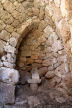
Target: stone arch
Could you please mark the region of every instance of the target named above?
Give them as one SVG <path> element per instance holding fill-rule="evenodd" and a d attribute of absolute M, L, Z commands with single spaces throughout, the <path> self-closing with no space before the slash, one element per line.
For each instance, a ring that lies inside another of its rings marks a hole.
<path fill-rule="evenodd" d="M 27 20 L 24 24 L 21 24 L 23 25 L 19 28 L 17 29 L 20 30 L 20 34 L 14 34 L 18 36 L 14 37 L 16 36 L 13 36 L 9 39 L 7 43 L 4 47 L 5 52 L 8 54 L 11 53 L 9 54 L 14 54 L 15 57 L 18 51 L 19 46 L 22 40 L 26 35 L 26 34 L 32 30 L 33 28 L 34 23 L 32 19 Z M 15 59 L 14 62 L 15 64 Z M 9 57 L 9 56 L 8 55 L 8 57 Z"/>
<path fill-rule="evenodd" d="M 47 48 L 50 48 L 48 49 L 45 48 L 45 54 L 46 54 L 48 55 L 42 55 L 44 56 L 43 60 L 42 60 L 38 58 L 36 58 L 35 62 L 37 62 L 36 60 L 38 60 L 40 60 L 38 61 L 42 63 L 39 64 L 43 64 L 39 67 L 38 66 L 38 70 L 40 77 L 45 76 L 46 78 L 45 74 L 48 72 L 46 71 L 50 72 L 48 71 L 52 72 L 52 69 L 54 73 L 54 70 L 52 68 L 52 63 L 54 65 L 55 63 L 55 67 L 56 66 L 58 65 L 56 61 L 57 57 L 55 60 L 55 57 L 54 57 L 51 55 L 51 57 L 53 57 L 52 60 L 53 58 L 54 64 L 51 60 L 51 58 L 49 56 L 49 54 L 53 54 L 51 53 L 54 52 L 53 55 L 54 55 L 55 54 L 56 56 L 56 52 L 58 52 L 58 54 L 64 56 L 60 59 L 64 60 L 62 61 L 63 65 L 62 64 L 60 68 L 63 69 L 63 70 L 62 70 L 59 72 L 58 69 L 57 67 L 54 68 L 57 68 L 55 72 L 57 73 L 56 75 L 58 76 L 57 79 L 59 77 L 60 78 L 63 74 L 64 77 L 65 77 L 65 75 L 69 70 L 68 71 L 67 57 L 66 53 L 62 54 L 62 52 L 59 52 L 61 50 L 65 52 L 63 49 L 62 42 L 61 43 L 60 39 L 53 28 L 48 25 L 47 25 L 45 29 L 44 30 L 44 34 L 42 38 L 41 36 L 41 39 L 45 37 L 46 37 L 46 40 L 45 42 L 48 43 L 50 42 L 50 45 L 52 45 L 51 48 L 47 46 Z M 28 71 L 27 68 L 24 70 L 23 71 L 23 72 L 21 76 L 24 78 L 25 74 L 23 73 L 26 73 Z M 32 54 L 31 52 L 31 56 L 28 55 L 30 58 L 31 59 L 33 60 L 34 58 L 32 58 Z M 31 63 L 30 61 L 30 64 L 33 64 L 29 66 L 32 67 L 34 66 L 31 66 L 35 63 L 33 62 Z M 42 58 L 41 54 L 44 54 L 42 53 L 40 53 L 39 58 L 41 56 L 41 58 Z M 53 43 L 52 39 L 54 39 L 54 44 L 51 43 Z M 31 71 L 31 69 L 30 69 L 28 73 L 32 72 Z M 26 66 L 25 64 L 23 67 L 27 67 Z M 49 76 L 49 72 L 47 75 L 48 75 L 47 78 Z M 47 38 L 49 38 L 49 42 L 47 39 Z M 26 57 L 25 55 L 26 58 L 27 54 L 26 56 L 27 53 L 25 53 Z M 45 59 L 46 56 L 49 57 Z M 22 68 L 22 64 L 21 63 L 21 68 Z M 65 72 L 64 70 L 64 66 L 65 68 Z M 23 43 L 25 41 L 24 39 Z M 26 43 L 22 44 L 25 45 L 25 44 Z M 49 49 L 53 48 L 52 49 L 52 50 Z M 50 62 L 51 61 L 50 63 L 49 60 L 50 58 Z M 21 62 L 19 61 L 18 61 L 19 63 Z M 42 71 L 43 73 L 44 74 L 41 73 Z M 62 71 L 64 73 L 62 74 Z M 60 47 L 55 47 L 58 46 Z M 22 60 L 23 62 L 23 57 Z M 58 60 L 60 61 L 59 58 Z M 28 60 L 24 61 L 25 62 Z M 25 52 L 25 50 L 23 51 Z M 60 73 L 59 75 L 58 73 Z M 60 74 L 61 74 L 61 75 L 60 77 Z M 31 38 L 31 35 L 30 36 Z M 49 51 L 51 52 L 48 52 Z"/>
<path fill-rule="evenodd" d="M 19 34 L 21 34 L 18 38 L 16 46 L 16 50 L 18 50 L 20 44 L 23 39 L 23 37 L 24 39 L 26 35 L 33 29 L 34 25 L 34 21 L 31 19 L 28 20 L 22 25 L 20 29 L 21 29 L 21 33 Z"/>
<path fill-rule="evenodd" d="M 3 81 L 4 80 L 6 82 L 10 82 L 14 83 L 14 84 L 18 82 L 19 78 L 19 74 L 17 70 L 15 70 L 16 54 L 17 56 L 19 46 L 23 38 L 33 29 L 34 25 L 34 21 L 31 19 L 28 20 L 23 24 L 22 25 L 20 28 L 17 29 L 20 30 L 20 34 L 15 33 L 14 36 L 13 36 L 9 39 L 4 47 L 4 49 L 5 55 L 1 57 L 1 59 L 0 66 L 1 64 L 0 68 L 1 66 L 1 71 L 3 71 L 3 76 L 2 74 L 1 76 Z M 9 75 L 11 74 L 12 71 L 13 75 L 13 79 L 12 81 L 10 77 L 9 79 Z M 15 76 L 16 78 L 18 80 L 15 80 Z M 5 75 L 4 73 L 5 71 L 6 73 Z"/>

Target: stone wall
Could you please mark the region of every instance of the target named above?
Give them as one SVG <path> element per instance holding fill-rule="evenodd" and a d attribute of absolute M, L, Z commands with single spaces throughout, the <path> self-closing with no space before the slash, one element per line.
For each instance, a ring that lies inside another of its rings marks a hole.
<path fill-rule="evenodd" d="M 69 71 L 67 60 L 67 56 L 66 52 L 62 43 L 62 41 L 58 35 L 57 35 L 52 27 L 48 25 L 48 27 L 47 25 L 43 31 L 41 31 L 39 30 L 39 26 L 38 28 L 31 31 L 26 37 L 27 38 L 24 38 L 19 48 L 19 52 L 17 58 L 17 67 L 20 73 L 21 79 L 23 84 L 24 79 L 26 79 L 26 77 L 30 77 L 31 73 L 31 71 L 33 68 L 37 68 L 40 76 L 42 80 L 43 77 L 45 77 L 45 80 L 46 78 L 48 82 L 49 80 L 50 86 L 48 87 L 57 87 L 62 86 L 63 88 L 64 84 L 64 79 L 66 75 Z"/>
<path fill-rule="evenodd" d="M 55 1 L 51 0 L 49 2 L 49 5 L 47 5 L 47 10 L 50 14 L 50 16 L 51 16 L 53 21 L 54 21 L 56 27 L 56 31 L 59 36 L 60 34 L 60 36 L 62 39 L 66 50 L 68 55 L 68 61 L 69 67 L 70 71 L 69 69 L 70 73 L 69 73 L 66 78 L 66 82 L 69 89 L 70 88 L 71 90 L 72 86 L 72 50 L 71 52 L 72 46 L 72 41 L 71 43 L 72 39 L 71 36 L 72 38 L 72 28 L 71 30 L 72 26 L 72 19 L 71 14 L 72 16 L 72 10 L 71 6 L 72 4 L 71 0 L 57 0 L 59 1 L 53 0 Z"/>
<path fill-rule="evenodd" d="M 47 78 L 50 77 L 51 74 L 53 78 L 51 79 L 54 81 L 58 81 L 58 79 L 60 79 L 58 83 L 56 84 L 60 83 L 59 85 L 62 87 L 66 88 L 64 81 L 64 79 L 68 73 L 69 72 L 67 55 L 67 53 L 71 61 L 71 37 L 72 32 L 71 27 L 71 5 L 69 5 L 71 1 L 63 0 L 18 0 L 0 0 L 0 49 L 1 61 L 0 59 L 1 74 L 0 76 L 2 80 L 6 82 L 10 82 L 14 84 L 18 82 L 19 78 L 19 74 L 18 73 L 15 69 L 16 61 L 16 56 L 18 53 L 18 57 L 17 59 L 18 63 L 17 63 L 19 67 L 24 69 L 24 65 L 25 67 L 26 65 L 25 70 L 27 70 L 29 66 L 27 65 L 30 64 L 37 65 L 39 70 L 42 71 L 41 68 L 45 68 L 44 71 L 45 73 L 45 69 L 47 70 L 45 74 L 46 79 Z M 71 71 L 71 62 L 70 62 L 69 66 Z M 18 77 L 15 81 L 15 79 L 18 75 Z M 5 74 L 5 70 L 6 72 L 8 74 Z"/>
<path fill-rule="evenodd" d="M 72 31 L 71 29 L 72 27 L 72 16 L 71 18 L 72 11 L 71 7 L 72 3 L 70 0 L 64 0 L 60 1 L 62 0 L 55 1 L 57 0 L 51 1 L 53 0 L 49 1 L 49 5 L 47 5 L 48 13 L 49 11 L 50 15 L 55 23 L 56 27 L 56 29 L 57 33 L 61 36 L 65 47 L 69 57 L 71 60 L 72 53 L 71 55 L 72 52 L 71 51 L 72 47 L 71 49 L 72 46 L 71 43 L 72 45 L 71 40 L 72 42 L 71 37 L 72 32 L 71 34 Z M 70 72 L 72 69 L 71 68 L 72 66 L 70 66 Z M 52 8 L 51 9 L 51 10 L 48 9 Z"/>

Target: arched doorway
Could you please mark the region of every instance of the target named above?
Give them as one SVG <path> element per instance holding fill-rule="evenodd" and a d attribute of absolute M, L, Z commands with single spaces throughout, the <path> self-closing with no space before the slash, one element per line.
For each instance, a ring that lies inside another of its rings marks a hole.
<path fill-rule="evenodd" d="M 19 47 L 18 52 L 16 64 L 18 71 L 19 69 L 20 74 L 20 78 L 21 84 L 26 84 L 27 79 L 32 77 L 32 72 L 31 74 L 32 69 L 37 68 L 38 73 L 41 80 L 42 81 L 44 80 L 43 86 L 42 84 L 38 87 L 41 88 L 46 88 L 44 87 L 53 88 L 57 88 L 64 89 L 65 86 L 64 79 L 66 75 L 69 71 L 67 60 L 67 54 L 63 45 L 61 38 L 57 35 L 55 31 L 52 27 L 48 25 L 49 26 L 46 26 L 44 30 L 42 31 L 44 32 L 39 31 L 39 29 L 37 28 L 34 29 L 29 32 L 28 33 L 25 38 L 24 37 Z"/>

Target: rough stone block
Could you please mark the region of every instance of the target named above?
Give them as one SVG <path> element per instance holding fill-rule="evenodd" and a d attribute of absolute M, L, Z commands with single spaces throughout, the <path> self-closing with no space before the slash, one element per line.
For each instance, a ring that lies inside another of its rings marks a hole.
<path fill-rule="evenodd" d="M 1 82 L 0 83 L 0 102 L 4 104 L 13 104 L 15 100 L 15 86 L 14 85 Z"/>
<path fill-rule="evenodd" d="M 13 53 L 14 54 L 16 50 L 15 48 L 10 45 L 6 45 L 5 47 L 4 45 L 4 49 L 6 52 Z"/>
<path fill-rule="evenodd" d="M 2 39 L 6 41 L 8 41 L 10 35 L 6 30 L 2 30 L 2 32 L 0 34 L 0 39 Z"/>
<path fill-rule="evenodd" d="M 14 84 L 14 85 L 18 83 L 19 79 L 19 72 L 17 70 L 9 68 L 2 67 L 1 69 L 0 67 L 0 80 L 4 82 Z"/>
<path fill-rule="evenodd" d="M 45 75 L 48 70 L 48 68 L 47 67 L 43 67 L 38 70 L 39 74 L 41 77 Z"/>
<path fill-rule="evenodd" d="M 54 71 L 48 71 L 45 76 L 46 78 L 50 79 L 54 77 L 55 76 Z"/>

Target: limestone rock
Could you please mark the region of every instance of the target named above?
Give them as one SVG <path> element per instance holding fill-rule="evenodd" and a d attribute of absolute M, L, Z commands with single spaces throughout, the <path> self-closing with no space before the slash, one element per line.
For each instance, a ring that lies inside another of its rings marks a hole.
<path fill-rule="evenodd" d="M 10 36 L 10 35 L 7 31 L 3 30 L 2 31 L 0 34 L 0 39 L 2 39 L 6 41 L 8 41 L 8 40 Z"/>
<path fill-rule="evenodd" d="M 13 55 L 9 53 L 7 53 L 6 57 L 8 62 L 14 64 L 16 60 L 16 55 L 14 53 Z"/>
<path fill-rule="evenodd" d="M 56 6 L 59 7 L 60 7 L 60 2 L 62 1 L 58 0 L 54 0 Z"/>
<path fill-rule="evenodd" d="M 15 66 L 16 65 L 8 62 L 3 61 L 3 65 L 8 68 L 14 68 Z"/>
<path fill-rule="evenodd" d="M 69 71 L 69 67 L 68 63 L 65 63 L 65 70 L 67 74 Z"/>
<path fill-rule="evenodd" d="M 5 3 L 3 5 L 6 10 L 10 13 L 14 11 L 15 10 L 15 6 L 9 1 L 8 0 L 2 3 Z"/>
<path fill-rule="evenodd" d="M 61 4 L 60 7 L 62 14 L 63 17 L 67 17 L 68 13 L 66 9 L 66 2 L 65 4 L 66 0 L 61 0 Z"/>
<path fill-rule="evenodd" d="M 45 10 L 45 14 L 47 18 L 49 14 L 49 16 L 52 16 L 53 14 L 53 9 L 50 7 L 52 6 L 46 5 Z"/>
<path fill-rule="evenodd" d="M 55 58 L 53 58 L 52 61 L 53 64 L 56 64 L 57 63 L 57 59 Z"/>
<path fill-rule="evenodd" d="M 5 104 L 14 104 L 15 100 L 15 86 L 11 84 L 7 84 L 2 82 L 0 82 L 0 103 Z"/>
<path fill-rule="evenodd" d="M 72 57 L 71 58 L 70 56 L 72 56 L 72 24 L 72 0 L 0 0 L 0 60 L 0 70 L 3 69 L 4 69 L 2 74 L 2 72 L 0 72 L 0 77 L 4 79 L 1 79 L 6 82 L 12 82 L 14 85 L 17 81 L 18 83 L 18 75 L 16 71 L 17 70 L 11 69 L 15 67 L 15 63 L 17 63 L 21 70 L 20 71 L 22 70 L 22 74 L 21 77 L 24 78 L 24 76 L 23 72 L 27 72 L 26 71 L 30 73 L 33 66 L 38 68 L 39 72 L 39 73 L 38 77 L 36 73 L 30 80 L 30 83 L 34 84 L 31 86 L 34 88 L 36 83 L 39 83 L 40 81 L 39 76 L 40 74 L 40 77 L 46 77 L 51 78 L 52 76 L 52 79 L 49 79 L 54 81 L 51 84 L 55 85 L 52 87 L 55 87 L 56 83 L 59 84 L 58 82 L 64 82 L 63 81 L 63 79 L 67 73 L 71 70 L 72 70 L 72 62 L 66 63 L 69 61 L 65 61 L 62 57 L 63 56 L 67 53 L 69 54 L 70 60 Z M 53 70 L 55 74 L 57 79 L 53 79 L 55 78 L 53 72 Z M 66 47 L 66 50 L 64 54 L 63 51 L 65 49 Z M 68 64 L 70 65 L 70 69 L 69 71 Z M 16 62 L 16 55 L 18 60 Z M 60 76 L 60 80 L 58 81 L 58 80 Z M 17 50 L 18 52 L 18 57 L 17 54 Z M 1 67 L 6 67 L 4 68 L 3 68 Z M 58 79 L 57 77 L 58 75 Z M 62 81 L 61 79 L 62 77 Z"/>
<path fill-rule="evenodd" d="M 4 47 L 6 44 L 7 43 L 1 40 L 0 41 L 0 55 L 2 56 L 4 52 Z"/>
<path fill-rule="evenodd" d="M 11 39 L 10 37 L 10 42 L 9 42 L 11 46 L 16 47 L 17 41 L 16 39 L 12 37 Z"/>
<path fill-rule="evenodd" d="M 47 67 L 43 67 L 38 70 L 40 77 L 44 76 L 48 70 L 48 68 Z"/>
<path fill-rule="evenodd" d="M 6 52 L 13 53 L 14 54 L 16 50 L 15 48 L 10 45 L 6 45 L 5 47 L 4 45 L 4 49 Z"/>
<path fill-rule="evenodd" d="M 18 83 L 19 79 L 19 72 L 17 70 L 9 68 L 1 67 L 0 70 L 0 79 L 4 82 L 15 84 Z"/>
<path fill-rule="evenodd" d="M 4 66 L 3 65 L 3 63 L 0 59 L 0 67 Z"/>
<path fill-rule="evenodd" d="M 2 31 L 6 25 L 3 23 L 4 22 L 0 20 L 0 31 Z"/>
<path fill-rule="evenodd" d="M 53 71 L 54 70 L 54 66 L 49 66 L 48 69 L 48 71 Z"/>
<path fill-rule="evenodd" d="M 52 49 L 54 52 L 58 52 L 58 51 L 63 49 L 63 47 L 60 41 L 58 39 L 56 42 L 55 41 L 53 45 L 52 43 Z"/>
<path fill-rule="evenodd" d="M 56 76 L 55 77 L 51 79 L 50 84 L 51 87 L 55 87 L 57 85 L 61 82 L 61 78 Z"/>
<path fill-rule="evenodd" d="M 45 28 L 47 24 L 46 24 L 44 20 L 42 20 L 39 25 L 39 28 L 37 28 L 41 31 L 43 31 Z M 43 35 L 43 37 L 44 37 L 44 36 Z"/>
<path fill-rule="evenodd" d="M 37 8 L 32 8 L 33 12 L 34 15 L 39 16 L 39 9 Z"/>
<path fill-rule="evenodd" d="M 43 61 L 42 65 L 45 66 L 50 66 L 52 63 L 53 62 L 49 59 L 48 61 L 47 59 Z"/>
<path fill-rule="evenodd" d="M 68 72 L 68 69 L 67 69 L 68 67 L 65 67 L 65 64 L 64 63 L 59 66 L 56 68 L 55 73 L 58 77 L 64 77 L 65 73 L 67 73 Z M 66 70 L 65 70 L 66 69 Z M 66 72 L 67 71 L 67 72 Z"/>
<path fill-rule="evenodd" d="M 39 0 L 34 0 L 34 7 L 39 8 L 40 7 L 40 3 Z"/>
<path fill-rule="evenodd" d="M 5 29 L 7 30 L 5 31 L 9 31 L 7 32 L 11 33 L 13 32 L 13 27 L 11 25 L 7 25 Z"/>
<path fill-rule="evenodd" d="M 9 67 L 10 66 L 12 68 L 14 66 L 15 67 L 16 55 L 15 54 L 7 53 L 8 54 L 1 57 L 2 62 L 4 63 L 5 66 Z M 7 63 L 7 64 L 6 63 Z M 5 64 L 6 64 L 6 65 Z"/>
<path fill-rule="evenodd" d="M 7 60 L 6 59 L 6 55 L 4 56 L 2 56 L 1 60 L 6 62 Z"/>
<path fill-rule="evenodd" d="M 13 31 L 12 33 L 12 37 L 16 39 L 18 39 L 20 35 L 16 32 Z"/>
<path fill-rule="evenodd" d="M 44 18 L 45 13 L 43 8 L 40 8 L 40 12 L 39 16 L 40 20 L 43 20 Z"/>
<path fill-rule="evenodd" d="M 46 78 L 50 79 L 54 77 L 55 76 L 54 71 L 48 71 L 45 76 Z"/>
<path fill-rule="evenodd" d="M 49 34 L 50 35 L 53 31 L 53 30 L 49 25 L 44 29 L 44 33 Z"/>
<path fill-rule="evenodd" d="M 58 37 L 55 32 L 51 32 L 51 33 L 48 39 L 51 45 L 56 42 L 58 41 Z"/>

